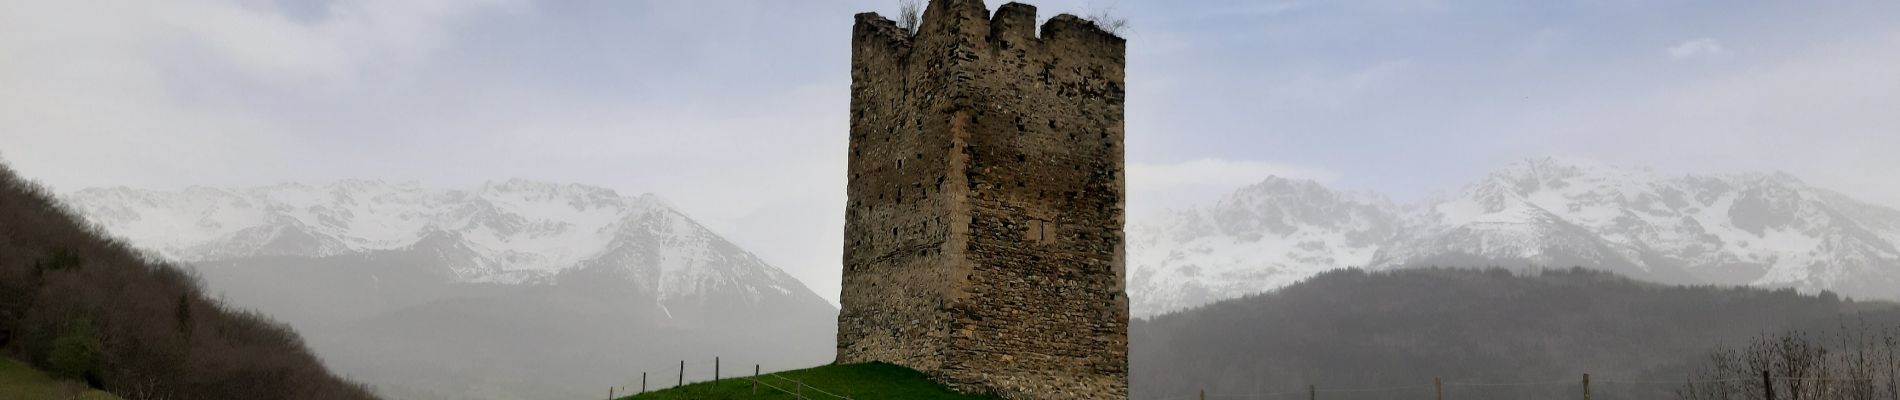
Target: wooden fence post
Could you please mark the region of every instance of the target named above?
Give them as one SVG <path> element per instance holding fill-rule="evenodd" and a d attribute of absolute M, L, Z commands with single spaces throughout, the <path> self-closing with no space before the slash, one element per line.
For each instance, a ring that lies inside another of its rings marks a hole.
<path fill-rule="evenodd" d="M 1591 400 L 1590 385 L 1590 376 L 1587 372 L 1583 376 L 1582 385 L 1583 383 L 1583 396 L 1584 400 Z"/>
<path fill-rule="evenodd" d="M 714 381 L 719 380 L 720 372 L 720 361 L 719 357 L 715 357 L 715 362 Z"/>
<path fill-rule="evenodd" d="M 1762 370 L 1762 376 L 1764 388 L 1765 400 L 1773 400 L 1775 399 L 1771 376 L 1768 370 Z"/>
<path fill-rule="evenodd" d="M 647 389 L 647 373 L 642 371 L 641 386 L 640 393 L 645 393 Z"/>
<path fill-rule="evenodd" d="M 1316 400 L 1316 386 L 1309 383 L 1309 400 Z"/>
<path fill-rule="evenodd" d="M 610 387 L 609 394 L 607 397 L 608 400 L 613 400 L 614 398 L 614 387 Z"/>
<path fill-rule="evenodd" d="M 758 391 L 760 366 L 757 364 L 755 364 L 755 371 L 753 376 L 752 393 L 755 397 Z"/>
<path fill-rule="evenodd" d="M 1199 399 L 1201 400 L 1205 400 L 1206 398 L 1205 393 L 1205 389 L 1201 389 L 1199 393 Z"/>
<path fill-rule="evenodd" d="M 1436 400 L 1443 400 L 1443 389 L 1442 382 L 1441 378 L 1434 378 L 1434 383 L 1436 395 Z"/>
<path fill-rule="evenodd" d="M 679 365 L 680 365 L 678 377 L 678 382 L 676 383 L 676 387 L 684 386 L 683 385 L 684 366 L 684 362 L 685 361 L 681 360 Z"/>

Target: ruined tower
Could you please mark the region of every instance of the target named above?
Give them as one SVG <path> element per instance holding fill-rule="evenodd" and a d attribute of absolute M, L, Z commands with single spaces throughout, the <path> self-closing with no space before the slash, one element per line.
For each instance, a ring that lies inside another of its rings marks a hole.
<path fill-rule="evenodd" d="M 917 369 L 962 392 L 992 392 L 1009 398 L 1094 399 L 1127 398 L 1127 301 L 1124 285 L 1124 40 L 1072 15 L 1058 15 L 1037 28 L 1034 6 L 1006 3 L 992 15 L 980 0 L 931 0 L 914 34 L 873 13 L 857 14 L 853 34 L 849 175 L 842 301 L 838 330 L 838 362 L 847 363 L 882 361 Z"/>

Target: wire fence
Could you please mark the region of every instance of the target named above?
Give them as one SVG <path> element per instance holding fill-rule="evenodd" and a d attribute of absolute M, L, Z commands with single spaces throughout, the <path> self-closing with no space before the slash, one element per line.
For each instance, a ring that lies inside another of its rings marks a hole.
<path fill-rule="evenodd" d="M 757 395 L 759 387 L 791 395 L 797 399 L 830 399 L 857 400 L 852 397 L 835 393 L 809 384 L 801 380 L 783 376 L 777 373 L 769 373 L 761 374 L 761 365 L 755 364 L 751 376 L 731 377 L 735 379 L 740 379 L 753 385 L 753 394 Z M 648 393 L 649 373 L 642 372 L 637 385 L 630 381 L 621 385 L 609 386 L 607 399 L 611 400 Z M 687 380 L 686 362 L 682 360 L 672 387 L 652 387 L 656 389 L 666 389 L 683 387 L 688 385 L 709 382 L 721 381 L 721 358 L 714 357 L 712 381 L 691 382 Z M 781 381 L 778 386 L 761 377 L 776 378 Z"/>
<path fill-rule="evenodd" d="M 1668 386 L 1680 388 L 1695 384 L 1753 383 L 1750 387 L 1755 399 L 1814 398 L 1782 395 L 1778 390 L 1788 390 L 1787 383 L 1798 382 L 1867 382 L 1885 380 L 1878 378 L 1855 378 L 1764 376 L 1714 379 L 1653 380 L 1619 379 L 1591 380 L 1587 373 L 1581 379 L 1550 381 L 1500 382 L 1481 382 L 1436 380 L 1430 384 L 1366 387 L 1323 387 L 1308 384 L 1305 388 L 1245 393 L 1199 391 L 1195 393 L 1153 399 L 1158 400 L 1256 399 L 1355 399 L 1370 395 L 1383 398 L 1430 399 L 1457 399 L 1470 397 L 1499 398 L 1501 394 L 1506 398 L 1607 400 L 1613 398 L 1600 391 L 1593 395 L 1593 388 L 1599 390 L 1619 386 Z M 1492 389 L 1534 389 L 1514 393 L 1480 393 Z"/>
<path fill-rule="evenodd" d="M 850 397 L 842 396 L 814 387 L 805 384 L 801 381 L 783 377 L 777 374 L 771 374 L 771 376 L 788 381 L 794 382 L 801 390 L 792 394 L 799 398 L 804 398 L 802 391 L 803 388 L 809 388 L 817 392 L 834 398 L 848 400 L 852 400 Z"/>
<path fill-rule="evenodd" d="M 1628 379 L 1592 379 L 1588 373 L 1576 379 L 1512 382 L 1456 381 L 1434 379 L 1431 383 L 1385 386 L 1359 387 L 1310 384 L 1300 387 L 1250 392 L 1209 392 L 1204 389 L 1194 393 L 1150 399 L 1159 400 L 1262 399 L 1354 400 L 1372 398 L 1436 399 L 1495 398 L 1612 400 L 1621 397 L 1606 389 L 1618 388 L 1667 386 L 1682 388 L 1694 385 L 1731 384 L 1750 392 L 1753 399 L 1777 400 L 1777 387 L 1784 391 L 1799 383 L 1822 382 L 1870 382 L 1884 380 L 1880 378 L 1855 378 L 1774 376 L 1764 371 L 1761 376 L 1708 379 L 1654 380 Z M 760 373 L 761 365 L 755 364 L 751 375 L 731 377 L 752 384 L 752 392 L 756 395 L 761 388 L 789 395 L 796 399 L 827 399 L 858 400 L 852 396 L 838 394 L 849 390 L 839 387 L 823 388 L 777 373 Z M 630 384 L 609 387 L 609 400 L 648 392 L 649 374 L 642 372 L 638 386 Z M 682 360 L 672 388 L 700 382 L 687 382 L 686 362 Z M 713 364 L 713 381 L 718 381 L 721 375 L 719 358 L 715 357 Z M 1798 396 L 1783 396 L 1792 400 Z M 1516 392 L 1498 392 L 1511 389 Z"/>

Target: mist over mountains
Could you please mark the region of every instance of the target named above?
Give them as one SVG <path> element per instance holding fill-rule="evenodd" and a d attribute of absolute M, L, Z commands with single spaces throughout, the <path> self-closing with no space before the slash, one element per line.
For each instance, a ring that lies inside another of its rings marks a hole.
<path fill-rule="evenodd" d="M 365 380 L 393 398 L 536 398 L 591 395 L 603 385 L 636 383 L 642 370 L 669 377 L 679 361 L 724 356 L 735 364 L 764 364 L 767 369 L 812 366 L 830 361 L 836 309 L 797 280 L 714 233 L 652 195 L 626 196 L 592 186 L 512 180 L 465 190 L 430 190 L 413 183 L 342 181 L 320 186 L 289 184 L 243 189 L 192 188 L 181 191 L 86 188 L 63 199 L 93 222 L 145 250 L 194 265 L 214 293 L 285 320 L 309 337 L 313 348 L 339 371 Z M 687 378 L 711 374 L 696 367 Z"/>
<path fill-rule="evenodd" d="M 1135 316 L 1150 316 L 1282 287 L 1327 270 L 1352 267 L 1379 270 L 1426 266 L 1591 267 L 1654 282 L 1732 284 L 1834 291 L 1852 297 L 1893 299 L 1900 286 L 1900 211 L 1851 199 L 1836 192 L 1811 186 L 1788 174 L 1673 175 L 1579 159 L 1543 158 L 1512 164 L 1455 193 L 1415 204 L 1396 204 L 1376 194 L 1338 191 L 1310 181 L 1273 178 L 1239 189 L 1210 206 L 1173 211 L 1158 217 L 1137 220 L 1129 229 L 1130 291 Z"/>
<path fill-rule="evenodd" d="M 307 336 L 313 349 L 338 371 L 365 380 L 393 398 L 517 398 L 594 395 L 588 388 L 633 382 L 641 371 L 667 374 L 680 361 L 722 356 L 733 365 L 757 363 L 772 369 L 824 364 L 832 358 L 836 310 L 794 278 L 707 229 L 652 195 L 625 196 L 597 187 L 514 180 L 463 190 L 431 190 L 409 182 L 343 181 L 322 185 L 287 184 L 256 188 L 161 191 L 120 188 L 85 189 L 63 199 L 102 228 L 150 252 L 194 265 L 215 293 L 286 320 Z M 1214 204 L 1139 220 L 1129 227 L 1130 292 L 1135 316 L 1147 317 L 1284 287 L 1331 270 L 1354 267 L 1377 271 L 1430 266 L 1533 268 L 1583 266 L 1657 283 L 1734 284 L 1832 291 L 1859 298 L 1892 298 L 1900 282 L 1900 211 L 1861 202 L 1783 174 L 1673 175 L 1582 160 L 1544 158 L 1513 164 L 1451 194 L 1412 204 L 1397 204 L 1377 194 L 1336 190 L 1316 182 L 1274 178 L 1239 189 Z M 688 379 L 709 374 L 692 367 Z"/>

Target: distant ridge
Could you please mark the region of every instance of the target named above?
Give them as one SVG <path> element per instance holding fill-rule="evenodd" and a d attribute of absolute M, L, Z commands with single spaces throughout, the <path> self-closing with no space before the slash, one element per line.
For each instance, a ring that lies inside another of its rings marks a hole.
<path fill-rule="evenodd" d="M 691 295 L 713 280 L 737 273 L 758 274 L 759 284 L 775 292 L 806 292 L 796 280 L 742 250 L 722 252 L 734 247 L 655 195 L 623 196 L 610 189 L 586 185 L 515 179 L 485 183 L 471 189 L 430 189 L 413 182 L 391 183 L 375 180 L 344 180 L 318 185 L 290 183 L 244 188 L 193 187 L 177 191 L 124 188 L 87 188 L 64 196 L 83 216 L 139 247 L 182 262 L 203 262 L 266 256 L 324 257 L 421 248 L 457 253 L 442 273 L 459 282 L 542 283 L 567 270 L 615 261 L 629 251 L 653 252 L 656 241 L 679 253 L 639 254 L 653 259 L 657 271 L 625 273 L 652 274 L 649 285 L 664 297 Z M 735 258 L 755 271 L 712 271 L 725 258 Z"/>
<path fill-rule="evenodd" d="M 1303 397 L 1309 384 L 1326 391 L 1406 387 L 1410 390 L 1355 393 L 1343 398 L 1389 399 L 1432 398 L 1434 378 L 1445 382 L 1535 383 L 1516 385 L 1446 387 L 1445 398 L 1469 400 L 1579 399 L 1578 378 L 1591 373 L 1595 398 L 1636 399 L 1672 399 L 1675 390 L 1721 346 L 1741 344 L 1758 335 L 1796 331 L 1820 333 L 1842 326 L 1892 327 L 1900 323 L 1900 311 L 1892 302 L 1849 302 L 1835 295 L 1802 295 L 1790 289 L 1669 285 L 1641 282 L 1602 271 L 1572 269 L 1514 272 L 1501 269 L 1414 268 L 1388 271 L 1341 270 L 1323 273 L 1273 292 L 1231 299 L 1135 322 L 1130 326 L 1133 398 L 1193 398 L 1196 393 L 1249 394 L 1297 390 Z M 1661 382 L 1639 385 L 1615 382 Z"/>

